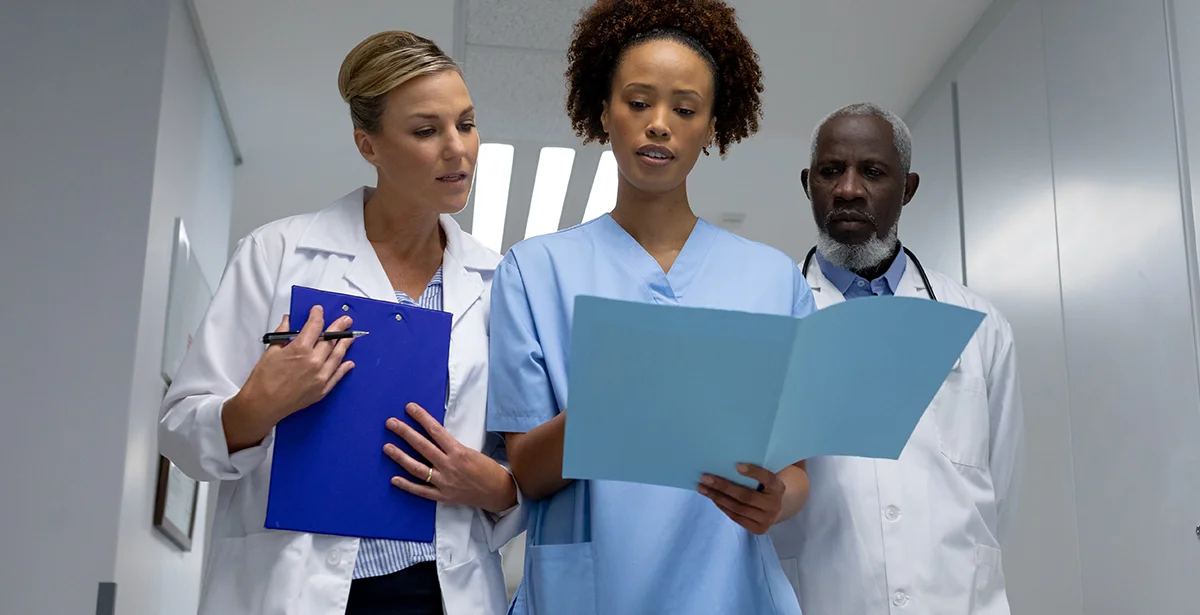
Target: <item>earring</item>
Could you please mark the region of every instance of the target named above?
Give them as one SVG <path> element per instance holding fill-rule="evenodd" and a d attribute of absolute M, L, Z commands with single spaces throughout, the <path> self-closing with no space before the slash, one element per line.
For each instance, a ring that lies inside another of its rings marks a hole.
<path fill-rule="evenodd" d="M 702 151 L 705 156 L 709 156 L 710 154 L 708 149 L 705 145 L 705 147 L 702 147 Z"/>

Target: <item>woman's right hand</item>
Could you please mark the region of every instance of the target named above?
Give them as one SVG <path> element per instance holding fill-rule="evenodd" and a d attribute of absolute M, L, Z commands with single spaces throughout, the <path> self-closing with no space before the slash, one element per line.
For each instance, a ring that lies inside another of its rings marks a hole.
<path fill-rule="evenodd" d="M 351 361 L 342 361 L 353 338 L 325 342 L 319 338 L 324 326 L 323 309 L 314 305 L 306 322 L 296 338 L 285 345 L 272 345 L 267 348 L 256 364 L 239 392 L 225 404 L 221 417 L 230 454 L 257 445 L 279 421 L 323 398 L 354 367 Z M 346 331 L 353 321 L 347 316 L 341 316 L 324 331 Z M 289 331 L 289 319 L 285 314 L 276 332 Z"/>

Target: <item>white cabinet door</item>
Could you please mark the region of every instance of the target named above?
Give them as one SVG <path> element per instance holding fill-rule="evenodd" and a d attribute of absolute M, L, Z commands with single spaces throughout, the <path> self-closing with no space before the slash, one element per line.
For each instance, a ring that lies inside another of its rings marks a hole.
<path fill-rule="evenodd" d="M 1025 414 L 1025 465 L 1012 536 L 1004 539 L 1004 567 L 1012 613 L 1035 615 L 1082 615 L 1079 546 L 1074 487 L 1067 369 L 1058 268 L 1058 251 L 1041 6 L 1036 0 L 1019 1 L 965 65 L 958 78 L 958 92 L 967 282 L 972 289 L 994 302 L 1014 327 Z"/>
<path fill-rule="evenodd" d="M 1181 198 L 1173 96 L 1163 0 L 1047 0 L 1043 10 L 1055 186 L 1082 569 L 1084 612 L 1090 615 L 1179 615 L 1200 613 L 1196 586 L 1200 579 L 1200 545 L 1194 530 L 1200 507 L 1200 401 L 1192 305 Z"/>

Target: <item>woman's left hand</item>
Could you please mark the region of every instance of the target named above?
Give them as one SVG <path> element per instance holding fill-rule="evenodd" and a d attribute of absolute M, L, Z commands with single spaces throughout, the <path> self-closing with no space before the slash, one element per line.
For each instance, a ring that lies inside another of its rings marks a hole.
<path fill-rule="evenodd" d="M 739 464 L 738 468 L 739 474 L 757 480 L 764 488 L 760 491 L 742 486 L 720 477 L 706 474 L 698 488 L 699 493 L 709 498 L 731 519 L 754 534 L 763 534 L 776 523 L 782 510 L 786 485 L 777 475 L 761 467 L 748 464 Z"/>
<path fill-rule="evenodd" d="M 407 413 L 429 433 L 429 439 L 402 421 L 394 418 L 387 420 L 387 428 L 402 438 L 432 465 L 427 465 L 414 459 L 399 448 L 389 443 L 384 448 L 384 453 L 415 477 L 416 481 L 397 476 L 392 479 L 393 485 L 417 496 L 431 500 L 478 508 L 497 514 L 516 505 L 516 486 L 510 474 L 493 459 L 460 443 L 439 423 L 419 405 L 411 402 L 406 408 Z"/>

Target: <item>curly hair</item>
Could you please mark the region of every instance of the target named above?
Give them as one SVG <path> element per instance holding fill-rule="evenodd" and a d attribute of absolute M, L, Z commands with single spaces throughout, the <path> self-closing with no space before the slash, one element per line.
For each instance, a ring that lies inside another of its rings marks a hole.
<path fill-rule="evenodd" d="M 758 55 L 739 28 L 734 9 L 719 0 L 597 0 L 582 16 L 575 26 L 568 52 L 568 92 L 566 106 L 574 131 L 585 142 L 607 143 L 607 138 L 600 120 L 604 102 L 610 99 L 613 78 L 624 52 L 631 47 L 655 39 L 670 38 L 696 50 L 713 71 L 716 95 L 713 107 L 716 143 L 723 157 L 730 146 L 757 132 L 762 114 L 761 94 L 764 90 Z"/>

